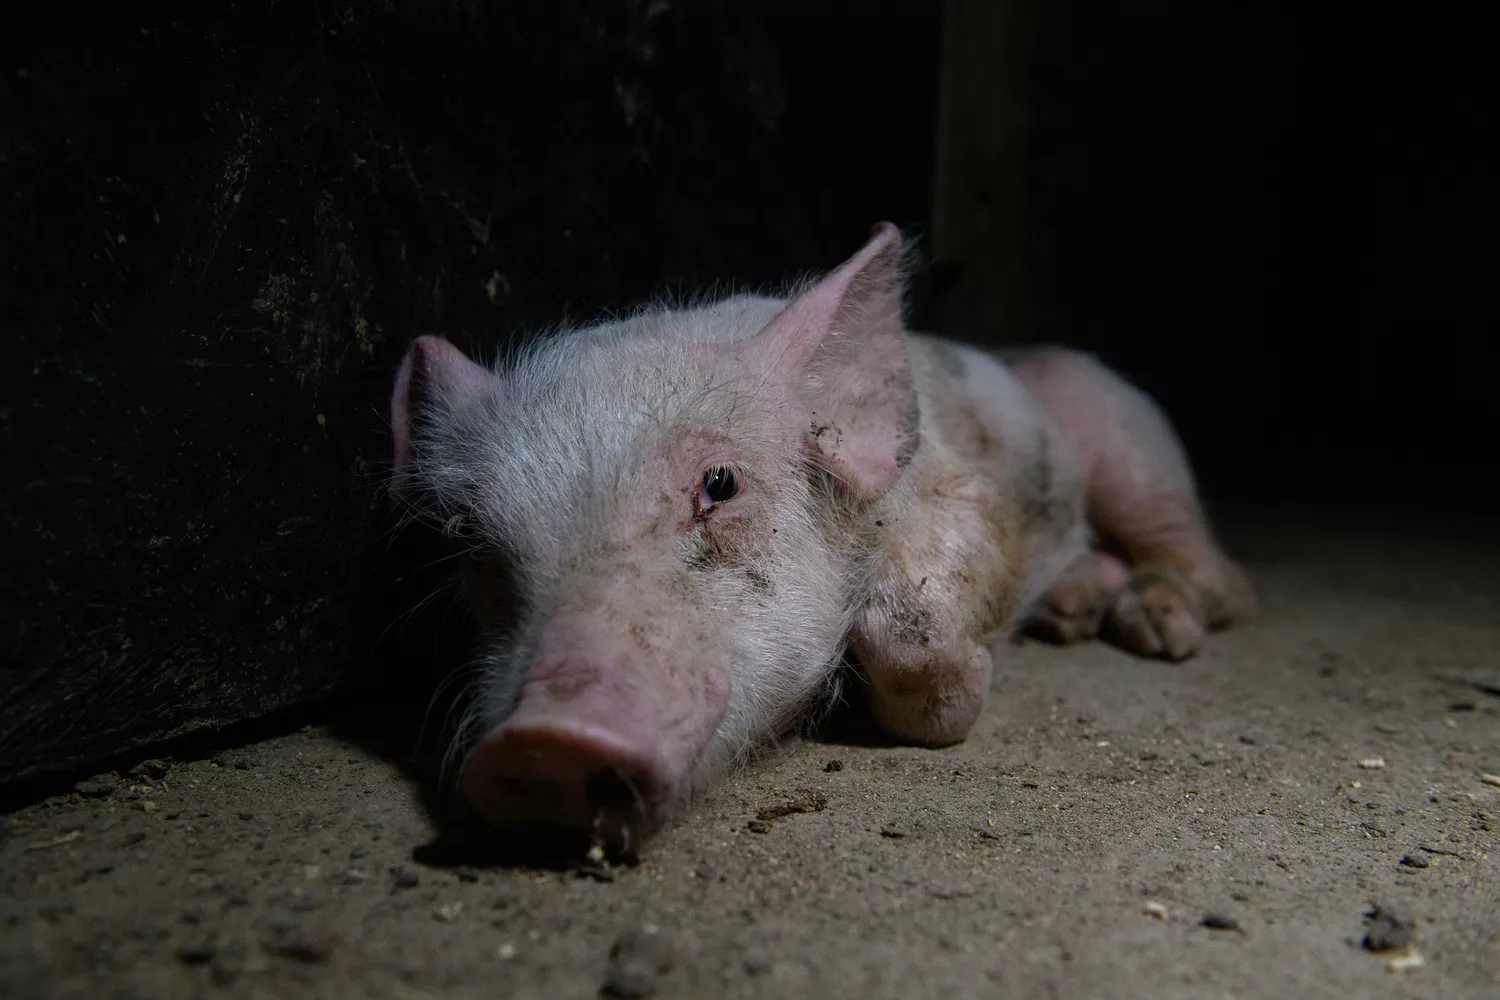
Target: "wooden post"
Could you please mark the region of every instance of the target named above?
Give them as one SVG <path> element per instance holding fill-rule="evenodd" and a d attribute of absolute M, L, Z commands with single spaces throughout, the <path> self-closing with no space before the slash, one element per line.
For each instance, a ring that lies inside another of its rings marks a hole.
<path fill-rule="evenodd" d="M 1034 20 L 1031 0 L 948 0 L 945 16 L 937 131 L 931 257 L 935 273 L 935 331 L 985 345 L 1022 342 L 1031 335 L 1033 322 L 1024 247 L 1028 152 L 1031 122 L 1029 76 Z"/>

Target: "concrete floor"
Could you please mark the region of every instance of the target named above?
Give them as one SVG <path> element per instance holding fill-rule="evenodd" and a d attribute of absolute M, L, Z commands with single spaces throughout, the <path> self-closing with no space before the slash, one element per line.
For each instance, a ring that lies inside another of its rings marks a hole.
<path fill-rule="evenodd" d="M 992 703 L 968 743 L 938 752 L 802 742 L 733 780 L 650 846 L 637 866 L 570 870 L 454 867 L 429 848 L 436 834 L 415 789 L 394 765 L 319 728 L 125 778 L 107 776 L 0 818 L 0 996 L 21 997 L 591 997 L 601 994 L 674 997 L 1500 997 L 1500 791 L 1482 778 L 1500 769 L 1500 564 L 1495 546 L 1461 534 L 1363 529 L 1335 520 L 1233 527 L 1228 536 L 1261 589 L 1261 621 L 1214 638 L 1203 656 L 1183 666 L 1137 660 L 1097 643 L 1064 650 L 1031 643 L 1012 649 L 994 684 Z M 1361 945 L 1375 903 L 1411 924 L 1410 943 L 1377 953 Z"/>

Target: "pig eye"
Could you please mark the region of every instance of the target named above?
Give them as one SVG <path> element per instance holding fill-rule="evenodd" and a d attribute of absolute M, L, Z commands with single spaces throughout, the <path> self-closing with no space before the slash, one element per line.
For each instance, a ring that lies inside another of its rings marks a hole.
<path fill-rule="evenodd" d="M 740 488 L 738 478 L 733 470 L 725 466 L 715 466 L 705 471 L 700 492 L 699 505 L 704 508 L 730 500 L 736 496 Z"/>

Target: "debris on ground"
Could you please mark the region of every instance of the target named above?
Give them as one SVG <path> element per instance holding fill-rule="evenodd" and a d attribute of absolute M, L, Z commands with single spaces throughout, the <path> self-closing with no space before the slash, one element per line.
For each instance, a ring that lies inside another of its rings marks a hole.
<path fill-rule="evenodd" d="M 671 971 L 675 960 L 671 947 L 653 924 L 642 928 L 627 930 L 616 940 L 609 953 L 609 966 L 601 991 L 602 995 L 628 1000 L 637 1000 L 654 994 L 660 977 Z"/>
<path fill-rule="evenodd" d="M 1410 944 L 1413 937 L 1414 925 L 1411 919 L 1383 905 L 1377 904 L 1365 913 L 1367 931 L 1361 945 L 1368 950 L 1378 952 L 1404 948 Z"/>
<path fill-rule="evenodd" d="M 1413 948 L 1408 947 L 1405 952 L 1388 960 L 1387 969 L 1393 973 L 1400 973 L 1422 968 L 1426 963 L 1425 957 Z"/>
<path fill-rule="evenodd" d="M 791 814 L 818 812 L 826 808 L 827 800 L 823 793 L 810 789 L 802 788 L 795 791 L 780 803 L 762 809 L 757 813 L 756 818 L 763 821 L 774 820 Z"/>
<path fill-rule="evenodd" d="M 1200 926 L 1216 930 L 1238 930 L 1240 926 L 1238 920 L 1231 915 L 1216 911 L 1209 911 L 1203 915 L 1199 922 Z"/>
<path fill-rule="evenodd" d="M 125 773 L 129 778 L 146 781 L 158 780 L 164 777 L 169 771 L 172 764 L 166 760 L 153 758 L 142 761 L 129 769 Z"/>
<path fill-rule="evenodd" d="M 111 773 L 102 773 L 92 777 L 81 780 L 74 785 L 74 791 L 78 794 L 87 798 L 102 798 L 111 795 L 116 787 L 116 776 Z"/>
<path fill-rule="evenodd" d="M 757 951 L 750 951 L 745 954 L 742 960 L 743 967 L 747 975 L 754 976 L 760 976 L 770 971 L 772 963 L 765 955 Z"/>

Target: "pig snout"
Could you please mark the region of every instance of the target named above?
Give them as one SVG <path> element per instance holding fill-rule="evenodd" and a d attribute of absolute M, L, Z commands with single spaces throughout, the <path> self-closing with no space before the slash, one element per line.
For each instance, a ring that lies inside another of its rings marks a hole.
<path fill-rule="evenodd" d="M 729 705 L 729 681 L 699 661 L 678 672 L 668 668 L 668 651 L 646 656 L 640 647 L 617 640 L 588 618 L 555 622 L 542 642 L 511 714 L 488 729 L 468 754 L 459 777 L 462 794 L 487 822 L 505 828 L 561 828 L 583 834 L 612 849 L 631 850 L 660 827 L 665 813 L 686 790 L 691 774 Z"/>

